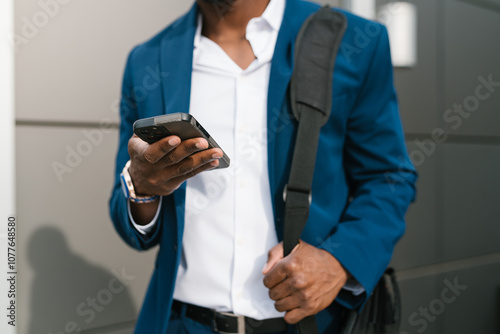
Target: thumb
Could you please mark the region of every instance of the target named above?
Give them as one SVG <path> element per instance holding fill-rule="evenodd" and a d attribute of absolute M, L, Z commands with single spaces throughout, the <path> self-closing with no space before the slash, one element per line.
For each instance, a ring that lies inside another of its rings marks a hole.
<path fill-rule="evenodd" d="M 283 244 L 281 241 L 280 243 L 273 247 L 268 253 L 268 259 L 262 271 L 263 274 L 265 275 L 273 268 L 276 263 L 282 259 L 283 259 Z"/>

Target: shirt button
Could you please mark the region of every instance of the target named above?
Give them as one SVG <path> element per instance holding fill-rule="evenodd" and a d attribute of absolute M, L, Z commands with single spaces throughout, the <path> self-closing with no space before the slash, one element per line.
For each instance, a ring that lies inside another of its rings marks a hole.
<path fill-rule="evenodd" d="M 241 237 L 240 236 L 237 240 L 238 245 L 242 246 L 243 245 L 245 244 L 245 239 Z"/>
<path fill-rule="evenodd" d="M 243 297 L 243 293 L 242 292 L 238 292 L 236 296 L 238 300 L 239 299 L 242 299 Z"/>
<path fill-rule="evenodd" d="M 246 181 L 242 180 L 241 182 L 240 180 L 240 187 L 242 188 L 246 187 Z"/>

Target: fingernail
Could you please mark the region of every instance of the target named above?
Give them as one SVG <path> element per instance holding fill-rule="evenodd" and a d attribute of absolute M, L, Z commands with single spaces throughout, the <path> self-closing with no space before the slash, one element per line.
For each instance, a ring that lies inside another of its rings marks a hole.
<path fill-rule="evenodd" d="M 208 147 L 206 142 L 204 141 L 200 141 L 202 142 L 198 142 L 195 144 L 198 149 L 204 149 Z"/>
<path fill-rule="evenodd" d="M 268 265 L 268 263 L 265 263 L 265 264 L 262 269 L 263 274 L 266 270 Z"/>
<path fill-rule="evenodd" d="M 176 138 L 172 138 L 168 141 L 169 145 L 174 146 L 178 145 L 181 142 Z"/>
<path fill-rule="evenodd" d="M 219 161 L 217 160 L 215 160 L 213 161 L 209 164 L 215 167 L 217 167 L 219 165 Z"/>
<path fill-rule="evenodd" d="M 221 155 L 217 153 L 214 153 L 212 156 L 213 159 L 220 159 L 221 157 Z"/>

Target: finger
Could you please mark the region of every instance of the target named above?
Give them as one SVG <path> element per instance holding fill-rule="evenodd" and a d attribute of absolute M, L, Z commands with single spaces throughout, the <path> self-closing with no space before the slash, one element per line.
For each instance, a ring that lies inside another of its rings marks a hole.
<path fill-rule="evenodd" d="M 180 138 L 176 136 L 169 136 L 164 138 L 163 138 L 156 142 L 150 145 L 145 142 L 140 146 L 143 148 L 141 152 L 143 160 L 151 164 L 155 164 L 177 147 L 181 142 Z"/>
<path fill-rule="evenodd" d="M 300 308 L 295 308 L 287 312 L 284 317 L 285 322 L 289 324 L 295 324 L 307 317 L 308 316 L 313 314 L 308 312 L 304 309 L 299 307 Z"/>
<path fill-rule="evenodd" d="M 198 152 L 207 150 L 209 146 L 207 141 L 203 138 L 192 138 L 184 141 L 168 154 L 165 155 L 160 161 L 163 166 L 169 166 L 177 164 Z M 214 148 L 209 150 L 210 151 L 206 153 L 213 156 L 212 159 L 217 158 L 221 158 L 223 154 L 222 150 L 218 148 Z M 197 162 L 197 160 L 192 160 L 192 162 Z M 192 166 L 194 170 L 197 166 Z"/>
<path fill-rule="evenodd" d="M 194 169 L 177 177 L 173 178 L 169 181 L 171 187 L 176 188 L 177 188 L 184 182 L 188 179 L 195 176 L 204 171 L 210 170 L 216 168 L 219 164 L 219 160 L 215 159 L 217 160 L 210 160 L 209 162 L 205 163 Z"/>
<path fill-rule="evenodd" d="M 285 270 L 284 265 L 283 266 L 284 261 L 278 261 L 275 265 L 268 273 L 264 278 L 263 282 L 266 287 L 270 289 L 274 287 L 278 284 L 282 282 L 286 279 L 287 275 L 286 276 L 287 271 Z"/>
<path fill-rule="evenodd" d="M 280 283 L 276 285 L 276 286 L 269 290 L 269 297 L 273 300 L 277 301 L 292 295 L 294 289 L 290 286 L 289 279 L 287 279 Z"/>
<path fill-rule="evenodd" d="M 219 159 L 221 155 L 218 149 L 212 149 L 199 152 L 195 153 L 187 157 L 183 160 L 171 166 L 167 166 L 164 170 L 169 170 L 171 179 L 179 177 L 185 176 L 186 174 L 189 178 L 197 174 L 193 172 L 202 166 L 215 161 Z"/>
<path fill-rule="evenodd" d="M 277 311 L 282 312 L 288 312 L 293 310 L 299 307 L 300 306 L 300 302 L 295 298 L 292 296 L 290 296 L 279 300 L 275 302 L 275 307 Z"/>
<path fill-rule="evenodd" d="M 128 151 L 131 158 L 137 157 L 142 160 L 143 160 L 143 152 L 148 148 L 149 144 L 138 137 L 137 135 L 133 134 L 133 136 L 129 139 L 128 146 Z"/>
<path fill-rule="evenodd" d="M 268 259 L 262 271 L 262 272 L 265 276 L 274 266 L 277 262 L 283 258 L 283 244 L 281 241 L 280 243 L 273 247 L 268 253 Z"/>

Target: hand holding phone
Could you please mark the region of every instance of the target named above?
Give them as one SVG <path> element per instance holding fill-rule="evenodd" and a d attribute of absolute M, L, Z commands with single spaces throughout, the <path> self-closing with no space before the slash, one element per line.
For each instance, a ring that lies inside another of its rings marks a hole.
<path fill-rule="evenodd" d="M 200 137 L 206 139 L 209 145 L 209 148 L 220 148 L 214 139 L 192 115 L 185 113 L 175 113 L 165 115 L 142 119 L 136 121 L 133 126 L 135 134 L 140 138 L 150 144 L 152 144 L 159 140 L 168 136 L 175 135 L 179 137 L 183 141 L 188 139 Z M 219 166 L 216 168 L 227 168 L 230 164 L 230 159 L 223 151 L 223 155 L 219 162 Z"/>
<path fill-rule="evenodd" d="M 204 171 L 217 168 L 221 165 L 228 167 L 229 159 L 222 150 L 206 131 L 201 130 L 197 123 L 192 123 L 193 118 L 180 115 L 175 115 L 168 118 L 161 116 L 149 119 L 139 120 L 134 124 L 135 135 L 129 141 L 129 152 L 131 160 L 129 172 L 137 194 L 145 196 L 156 195 L 165 196 L 171 194 L 186 180 Z M 177 124 L 173 127 L 165 127 L 164 124 Z M 182 131 L 176 132 L 180 129 L 188 129 L 193 132 Z M 141 139 L 138 134 L 145 139 Z"/>

